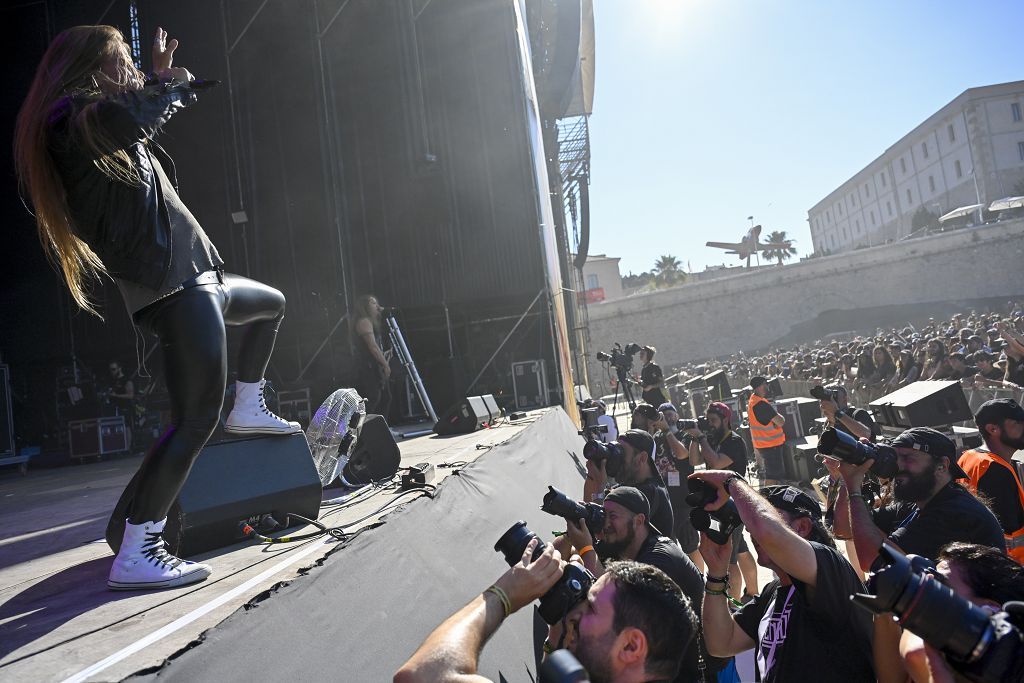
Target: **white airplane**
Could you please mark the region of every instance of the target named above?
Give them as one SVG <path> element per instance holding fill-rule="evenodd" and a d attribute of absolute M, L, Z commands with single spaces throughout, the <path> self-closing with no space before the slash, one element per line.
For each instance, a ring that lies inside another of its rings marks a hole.
<path fill-rule="evenodd" d="M 791 241 L 786 241 L 775 243 L 763 243 L 759 241 L 762 225 L 754 225 L 746 234 L 739 243 L 707 242 L 705 246 L 726 250 L 728 254 L 737 254 L 740 260 L 746 260 L 746 265 L 750 267 L 750 257 L 756 253 L 770 250 L 788 248 L 792 245 Z"/>

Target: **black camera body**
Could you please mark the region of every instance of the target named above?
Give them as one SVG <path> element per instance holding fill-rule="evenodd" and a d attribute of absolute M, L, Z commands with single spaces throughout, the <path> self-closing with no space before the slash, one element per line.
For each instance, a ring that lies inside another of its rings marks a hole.
<path fill-rule="evenodd" d="M 544 495 L 541 510 L 545 512 L 568 520 L 585 522 L 590 533 L 593 537 L 604 529 L 605 516 L 603 506 L 592 502 L 582 504 L 572 499 L 561 491 L 549 485 L 549 492 Z"/>
<path fill-rule="evenodd" d="M 818 453 L 826 456 L 833 457 L 854 465 L 859 465 L 869 459 L 874 460 L 870 471 L 878 477 L 889 479 L 893 478 L 899 470 L 895 449 L 887 444 L 873 444 L 861 442 L 849 434 L 834 428 L 830 428 L 823 431 L 819 437 L 817 448 Z"/>
<path fill-rule="evenodd" d="M 598 465 L 603 461 L 605 462 L 605 470 L 608 476 L 617 479 L 621 473 L 625 462 L 625 450 L 617 443 L 606 443 L 590 439 L 584 446 L 583 453 L 585 459 L 593 461 Z"/>
<path fill-rule="evenodd" d="M 600 408 L 587 403 L 577 403 L 579 408 L 584 428 L 577 433 L 587 439 L 598 438 L 600 434 L 607 434 L 608 430 L 607 426 L 599 424 L 598 420 L 601 410 Z"/>
<path fill-rule="evenodd" d="M 866 584 L 872 594 L 853 594 L 853 602 L 875 614 L 894 612 L 903 626 L 943 653 L 951 667 L 969 680 L 984 683 L 1024 680 L 1024 603 L 1007 603 L 1002 612 L 993 615 L 957 594 L 938 575 L 929 559 L 913 555 L 904 555 L 886 543 L 881 550 L 882 557 L 890 562 L 888 566 L 869 575 Z"/>
<path fill-rule="evenodd" d="M 821 385 L 816 385 L 810 389 L 809 393 L 814 398 L 821 401 L 827 400 L 831 400 L 838 403 L 839 392 L 835 389 L 827 389 Z"/>
<path fill-rule="evenodd" d="M 557 623 L 577 604 L 585 599 L 595 579 L 593 575 L 583 567 L 572 563 L 567 564 L 559 581 L 540 598 L 538 611 L 543 620 L 550 625 Z M 510 567 L 522 561 L 522 557 L 530 541 L 538 536 L 527 528 L 526 522 L 519 520 L 499 538 L 493 549 L 503 554 L 506 561 Z M 545 550 L 546 544 L 542 541 L 537 544 L 532 555 L 533 561 Z"/>
<path fill-rule="evenodd" d="M 626 372 L 632 368 L 634 355 L 642 349 L 639 345 L 631 342 L 626 344 L 624 348 L 619 343 L 615 343 L 612 349 L 607 352 L 597 352 L 595 356 L 597 360 L 608 363 L 617 369 Z"/>
<path fill-rule="evenodd" d="M 677 424 L 677 429 L 681 430 L 697 429 L 706 434 L 710 433 L 711 429 L 710 422 L 706 416 L 701 415 L 695 419 L 680 419 Z"/>
<path fill-rule="evenodd" d="M 735 503 L 730 499 L 719 509 L 709 512 L 704 510 L 704 506 L 714 502 L 717 497 L 717 490 L 711 485 L 697 478 L 692 478 L 687 480 L 689 493 L 686 497 L 686 502 L 693 508 L 690 513 L 690 520 L 695 529 L 704 532 L 711 540 L 719 545 L 725 545 L 730 539 L 736 528 L 742 524 Z"/>

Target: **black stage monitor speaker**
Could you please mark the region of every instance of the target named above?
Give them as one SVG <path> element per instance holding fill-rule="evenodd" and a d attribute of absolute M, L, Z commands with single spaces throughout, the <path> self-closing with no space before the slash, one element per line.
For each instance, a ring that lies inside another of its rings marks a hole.
<path fill-rule="evenodd" d="M 707 387 L 709 399 L 715 401 L 722 401 L 732 397 L 731 390 L 725 370 L 720 370 L 707 374 L 703 378 L 706 387 Z"/>
<path fill-rule="evenodd" d="M 883 426 L 909 428 L 914 427 L 931 427 L 956 423 L 973 419 L 973 415 L 961 385 L 959 381 L 918 381 L 901 388 L 870 403 L 876 422 Z"/>
<path fill-rule="evenodd" d="M 768 398 L 773 400 L 784 396 L 779 377 L 769 378 L 767 383 L 768 391 Z"/>
<path fill-rule="evenodd" d="M 243 540 L 239 529 L 245 521 L 258 528 L 265 515 L 269 515 L 280 524 L 288 524 L 288 514 L 298 514 L 310 519 L 317 519 L 322 495 L 320 480 L 304 435 L 300 433 L 286 436 L 261 436 L 229 440 L 207 445 L 196 460 L 182 490 L 170 510 L 164 535 L 169 551 L 176 555 L 188 557 Z M 118 501 L 107 527 L 106 538 L 112 550 L 118 550 L 137 485 L 137 473 Z"/>
<path fill-rule="evenodd" d="M 705 381 L 703 376 L 697 376 L 689 379 L 683 382 L 683 385 L 686 389 L 701 388 L 705 386 Z"/>
<path fill-rule="evenodd" d="M 397 473 L 401 458 L 400 450 L 393 435 L 383 415 L 367 414 L 360 424 L 358 437 L 341 475 L 342 482 L 349 486 L 360 486 L 374 482 L 389 479 Z"/>
<path fill-rule="evenodd" d="M 786 421 L 783 428 L 786 434 L 787 440 L 794 440 L 802 438 L 810 434 L 816 418 L 821 417 L 820 403 L 817 399 L 802 397 L 783 399 L 776 401 L 775 406 L 778 413 L 784 416 Z"/>
<path fill-rule="evenodd" d="M 497 405 L 492 395 L 485 396 L 471 396 L 459 401 L 451 407 L 442 415 L 434 426 L 433 431 L 439 435 L 447 435 L 471 433 L 492 421 L 491 411 L 498 412 Z M 486 397 L 490 401 L 485 401 Z"/>

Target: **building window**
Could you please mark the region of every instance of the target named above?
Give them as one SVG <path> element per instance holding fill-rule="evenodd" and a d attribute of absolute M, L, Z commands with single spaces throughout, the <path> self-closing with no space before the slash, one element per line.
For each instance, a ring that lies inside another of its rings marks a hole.
<path fill-rule="evenodd" d="M 853 194 L 852 196 L 851 194 L 851 199 L 853 206 L 857 206 L 857 199 L 855 194 Z"/>
<path fill-rule="evenodd" d="M 912 204 L 912 197 L 911 190 L 907 188 L 906 192 L 907 200 L 908 204 Z"/>
<path fill-rule="evenodd" d="M 1019 103 L 1012 103 L 1011 106 L 1012 118 L 1014 122 L 1020 122 L 1022 119 L 1021 107 Z"/>
<path fill-rule="evenodd" d="M 906 165 L 905 161 L 905 158 L 901 157 L 900 159 L 901 173 L 906 175 L 907 171 Z"/>
<path fill-rule="evenodd" d="M 1018 142 L 1018 151 L 1019 157 L 1021 161 L 1024 161 L 1024 141 L 1020 142 Z"/>
<path fill-rule="evenodd" d="M 891 202 L 887 201 L 887 211 L 889 216 L 892 217 L 893 215 L 892 205 Z"/>
<path fill-rule="evenodd" d="M 934 177 L 929 175 L 928 179 L 929 187 L 929 192 L 934 194 L 935 190 L 935 184 Z"/>
<path fill-rule="evenodd" d="M 855 231 L 858 235 L 860 232 L 860 223 L 858 219 L 856 222 L 855 220 Z"/>
<path fill-rule="evenodd" d="M 843 209 L 842 204 L 839 204 L 838 207 L 838 213 L 841 217 L 843 214 Z"/>
<path fill-rule="evenodd" d="M 876 226 L 876 221 L 874 212 L 872 210 L 870 213 L 870 217 L 872 226 Z"/>
<path fill-rule="evenodd" d="M 947 128 L 949 139 L 951 143 L 956 141 L 956 138 L 954 126 L 950 123 Z"/>
<path fill-rule="evenodd" d="M 922 142 L 921 146 L 922 148 L 922 154 L 924 159 L 928 159 L 929 157 L 927 142 Z"/>
<path fill-rule="evenodd" d="M 590 290 L 599 288 L 599 284 L 598 275 L 594 274 L 587 274 L 587 289 L 591 289 Z"/>
<path fill-rule="evenodd" d="M 880 173 L 881 183 L 883 187 L 887 187 L 887 181 L 886 176 L 884 172 Z"/>
<path fill-rule="evenodd" d="M 956 176 L 958 179 L 962 178 L 963 173 L 962 172 L 962 166 L 960 160 L 954 160 L 954 168 Z"/>

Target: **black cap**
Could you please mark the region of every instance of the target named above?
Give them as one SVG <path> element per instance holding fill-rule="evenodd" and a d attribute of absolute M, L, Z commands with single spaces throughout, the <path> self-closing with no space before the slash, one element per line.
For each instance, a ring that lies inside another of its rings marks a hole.
<path fill-rule="evenodd" d="M 763 488 L 759 491 L 775 508 L 787 511 L 798 516 L 806 516 L 820 521 L 822 517 L 820 506 L 818 502 L 796 487 L 785 485 L 776 485 Z"/>
<path fill-rule="evenodd" d="M 762 376 L 755 376 L 751 378 L 749 386 L 753 389 L 757 389 L 761 385 L 767 384 L 768 380 Z"/>
<path fill-rule="evenodd" d="M 653 458 L 656 448 L 653 436 L 644 430 L 636 429 L 631 429 L 619 435 L 619 440 L 627 443 L 639 451 L 646 452 Z"/>
<path fill-rule="evenodd" d="M 643 492 L 636 488 L 631 486 L 620 485 L 612 489 L 605 497 L 604 502 L 613 502 L 636 514 L 644 514 L 647 526 L 658 536 L 664 535 L 651 523 L 651 517 L 650 504 L 648 499 Z"/>
<path fill-rule="evenodd" d="M 914 427 L 903 432 L 891 442 L 892 446 L 898 448 L 910 448 L 927 453 L 935 458 L 948 457 L 950 473 L 953 479 L 969 478 L 968 476 L 958 464 L 957 459 L 957 449 L 955 444 L 950 438 L 938 431 L 927 427 Z"/>
<path fill-rule="evenodd" d="M 653 420 L 658 420 L 661 416 L 657 408 L 652 405 L 645 403 L 639 403 L 633 411 L 635 414 L 639 414 L 646 418 Z"/>
<path fill-rule="evenodd" d="M 1006 419 L 1012 419 L 1024 422 L 1024 409 L 1015 400 L 1008 398 L 991 399 L 982 404 L 975 416 L 975 421 L 979 429 L 983 430 L 985 425 L 1000 423 Z"/>

